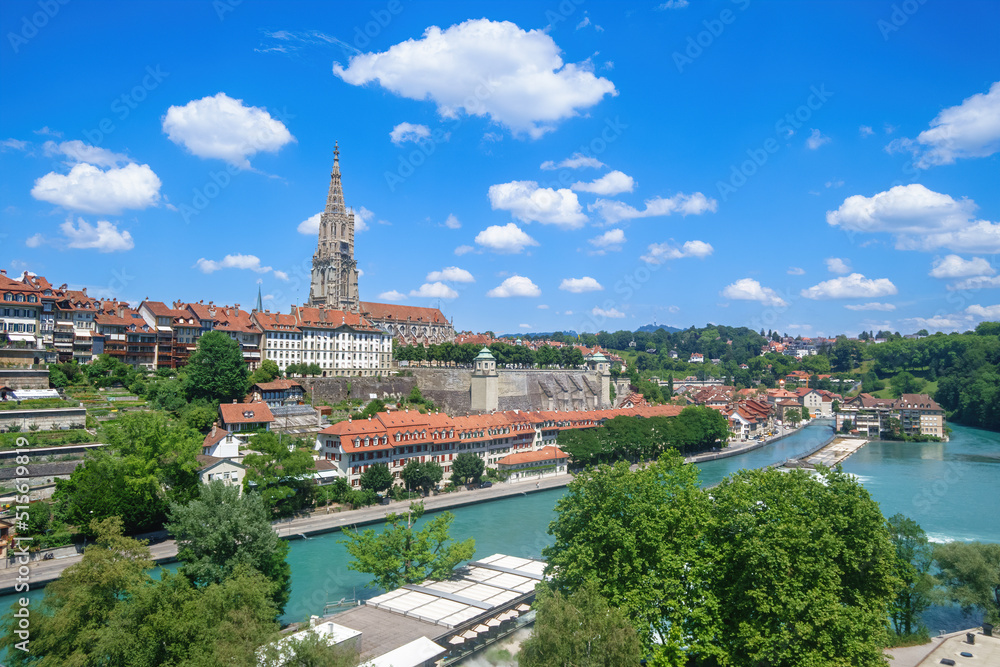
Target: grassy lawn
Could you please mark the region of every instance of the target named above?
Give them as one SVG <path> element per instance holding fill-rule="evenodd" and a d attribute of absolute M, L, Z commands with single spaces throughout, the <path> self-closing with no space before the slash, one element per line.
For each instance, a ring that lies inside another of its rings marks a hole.
<path fill-rule="evenodd" d="M 16 401 L 8 401 L 0 402 L 0 411 L 11 410 L 28 410 L 79 407 L 79 402 L 53 398 L 40 399 Z"/>
<path fill-rule="evenodd" d="M 28 442 L 27 448 L 48 447 L 70 444 L 91 443 L 95 442 L 94 436 L 82 429 L 58 431 L 27 431 L 19 433 L 8 433 L 0 434 L 0 450 L 12 449 L 16 448 L 18 438 L 25 438 Z"/>

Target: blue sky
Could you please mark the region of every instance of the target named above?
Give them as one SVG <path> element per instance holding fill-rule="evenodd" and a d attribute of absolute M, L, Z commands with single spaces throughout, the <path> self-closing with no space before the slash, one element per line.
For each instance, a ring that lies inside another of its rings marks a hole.
<path fill-rule="evenodd" d="M 812 335 L 873 329 L 951 331 L 1000 317 L 1000 49 L 996 47 L 1000 2 L 591 2 L 487 3 L 465 2 L 92 2 L 4 2 L 0 14 L 0 68 L 5 102 L 0 108 L 0 264 L 10 275 L 27 270 L 119 300 L 199 300 L 251 306 L 260 286 L 272 311 L 305 301 L 315 236 L 308 223 L 324 206 L 335 139 L 340 142 L 345 198 L 363 223 L 355 239 L 362 299 L 439 306 L 461 331 L 626 330 L 654 322 L 684 327 L 712 322 Z"/>

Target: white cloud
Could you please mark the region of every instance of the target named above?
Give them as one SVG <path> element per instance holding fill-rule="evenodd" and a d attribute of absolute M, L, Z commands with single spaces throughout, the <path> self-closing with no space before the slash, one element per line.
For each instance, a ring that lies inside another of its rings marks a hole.
<path fill-rule="evenodd" d="M 43 150 L 45 155 L 50 157 L 60 155 L 67 157 L 73 163 L 87 163 L 102 167 L 113 167 L 120 163 L 126 163 L 131 162 L 127 156 L 99 147 L 91 146 L 79 140 L 73 140 L 59 143 L 48 141 L 43 144 Z"/>
<path fill-rule="evenodd" d="M 950 285 L 946 288 L 953 291 L 962 290 L 969 290 L 1000 287 L 1000 276 L 991 277 L 981 276 L 968 278 L 953 285 Z"/>
<path fill-rule="evenodd" d="M 484 18 L 466 21 L 443 30 L 436 26 L 428 27 L 420 39 L 411 39 L 392 46 L 385 52 L 360 54 L 351 57 L 347 67 L 335 62 L 332 72 L 347 83 L 359 86 L 373 81 L 403 97 L 416 100 L 433 100 L 441 117 L 457 119 L 461 113 L 488 118 L 518 133 L 526 133 L 534 139 L 553 129 L 559 121 L 575 116 L 600 102 L 605 95 L 618 95 L 613 83 L 592 73 L 588 64 L 564 63 L 554 39 L 543 30 L 524 31 L 512 22 L 494 22 Z"/>
<path fill-rule="evenodd" d="M 789 267 L 786 273 L 790 275 L 803 275 L 806 273 L 805 270 L 799 267 Z"/>
<path fill-rule="evenodd" d="M 452 266 L 439 271 L 432 271 L 427 275 L 426 280 L 431 282 L 440 281 L 444 281 L 466 283 L 470 283 L 475 282 L 473 275 L 467 270 Z"/>
<path fill-rule="evenodd" d="M 431 133 L 428 126 L 420 124 L 412 124 L 408 122 L 402 122 L 395 126 L 390 133 L 390 138 L 393 144 L 399 145 L 405 142 L 416 142 L 424 138 L 429 137 Z"/>
<path fill-rule="evenodd" d="M 810 136 L 806 140 L 806 145 L 808 149 L 815 150 L 831 141 L 830 137 L 821 134 L 820 130 L 816 129 L 812 129 Z"/>
<path fill-rule="evenodd" d="M 625 313 L 620 311 L 615 308 L 607 309 L 603 309 L 599 307 L 595 307 L 591 309 L 591 314 L 596 317 L 600 317 L 616 319 L 625 317 Z M 570 310 L 565 313 L 566 315 L 572 314 Z"/>
<path fill-rule="evenodd" d="M 592 193 L 600 195 L 609 196 L 615 195 L 624 192 L 632 192 L 635 186 L 633 178 L 618 170 L 607 173 L 603 176 L 588 183 L 582 182 L 576 182 L 571 187 L 572 190 Z"/>
<path fill-rule="evenodd" d="M 803 297 L 811 299 L 869 298 L 896 294 L 898 291 L 895 285 L 887 278 L 869 279 L 859 273 L 853 273 L 849 275 L 828 280 L 801 291 Z"/>
<path fill-rule="evenodd" d="M 797 330 L 808 331 L 812 329 L 812 325 L 806 324 L 790 324 L 786 326 L 790 330 Z"/>
<path fill-rule="evenodd" d="M 832 258 L 827 258 L 825 261 L 827 268 L 831 273 L 844 274 L 851 272 L 850 260 L 834 257 Z"/>
<path fill-rule="evenodd" d="M 475 237 L 476 243 L 498 253 L 509 254 L 519 253 L 527 247 L 540 245 L 534 239 L 524 232 L 513 222 L 503 226 L 493 225 L 488 227 Z"/>
<path fill-rule="evenodd" d="M 26 141 L 11 138 L 0 141 L 0 148 L 7 148 L 19 151 L 26 151 L 29 145 L 30 144 Z"/>
<path fill-rule="evenodd" d="M 542 309 L 544 310 L 549 309 L 549 306 L 546 304 L 539 304 L 536 306 L 538 309 Z"/>
<path fill-rule="evenodd" d="M 950 196 L 932 191 L 920 184 L 899 185 L 870 197 L 855 195 L 847 198 L 837 210 L 826 212 L 827 223 L 851 231 L 872 233 L 885 232 L 895 234 L 897 249 L 914 250 L 931 250 L 944 247 L 960 252 L 1000 252 L 1000 225 L 986 220 L 974 220 L 975 202 L 966 198 L 957 201 Z"/>
<path fill-rule="evenodd" d="M 443 224 L 446 227 L 450 229 L 457 229 L 461 228 L 461 223 L 458 219 L 454 214 L 449 214 L 449 215 Z"/>
<path fill-rule="evenodd" d="M 948 315 L 936 315 L 930 318 L 909 318 L 905 321 L 912 323 L 913 329 L 926 329 L 930 331 L 936 331 L 957 330 L 967 328 L 972 320 L 972 316 Z"/>
<path fill-rule="evenodd" d="M 96 249 L 103 253 L 130 250 L 135 246 L 129 231 L 119 231 L 117 226 L 105 220 L 99 220 L 94 226 L 79 218 L 75 226 L 71 219 L 63 223 L 60 227 L 68 242 L 69 248 L 88 249 Z"/>
<path fill-rule="evenodd" d="M 597 237 L 588 240 L 589 243 L 599 249 L 601 253 L 608 251 L 620 251 L 622 245 L 627 241 L 623 230 L 615 228 L 607 231 Z"/>
<path fill-rule="evenodd" d="M 981 276 L 992 275 L 996 273 L 995 269 L 984 258 L 974 257 L 969 260 L 965 260 L 957 255 L 951 254 L 933 261 L 933 267 L 929 275 L 936 278 L 961 278 L 973 276 Z"/>
<path fill-rule="evenodd" d="M 844 186 L 845 181 L 841 179 L 837 179 L 835 180 L 827 181 L 824 186 L 829 189 L 834 189 Z"/>
<path fill-rule="evenodd" d="M 459 296 L 458 292 L 441 282 L 423 283 L 418 290 L 410 290 L 410 296 L 417 297 L 453 299 Z"/>
<path fill-rule="evenodd" d="M 508 210 L 516 219 L 526 222 L 536 221 L 545 224 L 553 224 L 568 229 L 575 229 L 584 225 L 587 220 L 576 194 L 568 189 L 540 188 L 535 181 L 511 181 L 513 182 L 492 185 L 489 189 L 488 194 L 492 209 Z"/>
<path fill-rule="evenodd" d="M 110 168 L 104 171 L 92 164 L 75 164 L 67 175 L 51 172 L 37 179 L 31 191 L 33 197 L 68 209 L 94 213 L 116 214 L 125 209 L 144 209 L 159 202 L 161 181 L 148 165 L 129 164 L 120 168 Z"/>
<path fill-rule="evenodd" d="M 465 245 L 461 245 L 456 248 L 454 252 L 456 255 L 461 256 L 475 251 L 475 248 L 473 246 Z"/>
<path fill-rule="evenodd" d="M 40 129 L 34 131 L 35 134 L 47 136 L 53 136 L 59 138 L 63 137 L 63 133 L 55 130 L 50 129 L 48 126 L 45 126 Z"/>
<path fill-rule="evenodd" d="M 517 326 L 522 329 L 529 329 L 533 328 L 533 325 L 525 323 L 522 323 Z"/>
<path fill-rule="evenodd" d="M 920 133 L 915 142 L 906 142 L 919 156 L 915 165 L 920 168 L 953 163 L 959 158 L 987 157 L 1000 150 L 1000 81 L 992 84 L 987 93 L 979 93 L 967 98 L 959 105 L 944 109 L 931 121 L 929 129 Z"/>
<path fill-rule="evenodd" d="M 393 301 L 399 301 L 404 300 L 408 297 L 404 294 L 396 290 L 390 290 L 381 293 L 377 296 L 380 300 Z"/>
<path fill-rule="evenodd" d="M 874 130 L 871 126 L 861 125 L 859 128 L 859 132 L 860 136 L 865 137 L 871 136 L 875 134 Z"/>
<path fill-rule="evenodd" d="M 25 245 L 30 248 L 36 248 L 42 245 L 46 241 L 41 233 L 36 233 L 25 240 Z"/>
<path fill-rule="evenodd" d="M 870 303 L 851 305 L 845 305 L 845 308 L 854 311 L 894 311 L 897 307 L 891 303 L 870 302 Z"/>
<path fill-rule="evenodd" d="M 287 281 L 290 279 L 289 276 L 286 272 L 278 270 L 274 270 L 273 275 L 278 279 L 283 281 Z M 359 274 L 361 273 L 359 270 Z"/>
<path fill-rule="evenodd" d="M 504 280 L 498 287 L 492 289 L 487 292 L 488 297 L 504 298 L 511 297 L 536 297 L 541 295 L 541 291 L 539 287 L 532 282 L 529 278 L 518 275 L 513 275 Z"/>
<path fill-rule="evenodd" d="M 691 257 L 704 258 L 712 254 L 714 250 L 710 244 L 697 240 L 686 242 L 679 248 L 669 243 L 653 244 L 648 245 L 648 254 L 639 257 L 646 263 L 658 265 L 670 260 Z"/>
<path fill-rule="evenodd" d="M 581 293 L 595 291 L 599 291 L 604 289 L 597 280 L 588 276 L 580 278 L 571 278 L 563 279 L 559 287 L 560 290 L 576 293 Z"/>
<path fill-rule="evenodd" d="M 714 212 L 717 208 L 717 201 L 707 197 L 699 191 L 689 195 L 680 193 L 670 198 L 657 197 L 645 201 L 645 209 L 641 211 L 623 202 L 603 199 L 599 199 L 592 204 L 588 205 L 588 211 L 597 211 L 602 217 L 605 223 L 612 224 L 625 220 L 648 217 L 670 215 L 674 213 L 679 213 L 685 216 L 690 214 L 697 215 L 710 211 Z"/>
<path fill-rule="evenodd" d="M 375 213 L 363 206 L 355 211 L 355 233 L 366 231 L 370 228 L 370 222 L 375 218 Z M 383 221 L 378 221 L 381 223 L 388 224 Z"/>
<path fill-rule="evenodd" d="M 728 299 L 757 301 L 765 305 L 783 307 L 788 305 L 787 301 L 781 298 L 773 288 L 764 287 L 756 280 L 749 278 L 743 278 L 725 287 L 721 294 Z"/>
<path fill-rule="evenodd" d="M 266 294 L 262 296 L 262 301 L 271 301 L 275 299 L 275 296 L 272 294 Z"/>
<path fill-rule="evenodd" d="M 194 155 L 203 158 L 221 159 L 242 169 L 250 169 L 249 158 L 260 152 L 276 152 L 285 145 L 296 140 L 281 121 L 275 119 L 263 108 L 244 105 L 242 99 L 234 99 L 221 92 L 215 95 L 192 101 L 183 106 L 171 106 L 162 120 L 162 128 L 172 142 L 183 146 Z"/>
<path fill-rule="evenodd" d="M 553 170 L 563 168 L 573 169 L 590 168 L 601 168 L 606 165 L 596 158 L 587 156 L 578 152 L 558 163 L 551 161 L 544 162 L 539 166 L 543 170 Z"/>
<path fill-rule="evenodd" d="M 201 258 L 197 261 L 194 267 L 207 274 L 226 268 L 231 268 L 249 270 L 259 273 L 267 273 L 273 269 L 268 266 L 262 266 L 259 258 L 255 255 L 229 254 L 224 257 L 221 261 L 209 260 Z"/>
<path fill-rule="evenodd" d="M 689 6 L 689 0 L 668 0 L 659 5 L 658 9 L 662 10 L 671 9 L 681 9 Z"/>
<path fill-rule="evenodd" d="M 984 306 L 977 304 L 975 304 L 968 307 L 965 311 L 967 314 L 988 319 L 1000 319 L 1000 305 Z"/>
<path fill-rule="evenodd" d="M 297 227 L 297 231 L 302 234 L 309 235 L 318 235 L 320 221 L 322 216 L 322 212 L 319 212 L 302 221 Z"/>

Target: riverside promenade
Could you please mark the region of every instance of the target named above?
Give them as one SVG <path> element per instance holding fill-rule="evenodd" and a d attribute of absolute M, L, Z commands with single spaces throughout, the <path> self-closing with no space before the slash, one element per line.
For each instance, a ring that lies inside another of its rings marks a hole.
<path fill-rule="evenodd" d="M 351 529 L 382 523 L 388 513 L 400 513 L 407 509 L 410 501 L 393 501 L 386 505 L 378 505 L 352 510 L 327 512 L 322 508 L 306 516 L 275 522 L 273 526 L 280 538 L 295 539 L 341 530 L 346 527 Z M 470 490 L 464 488 L 458 491 L 423 498 L 426 511 L 433 512 L 493 501 L 518 495 L 527 495 L 568 485 L 574 479 L 570 473 L 533 480 L 522 480 L 495 484 L 490 488 Z M 60 558 L 32 561 L 30 565 L 30 587 L 35 590 L 60 577 L 63 570 L 82 560 L 82 553 Z M 798 431 L 791 430 L 765 442 L 741 442 L 716 452 L 709 452 L 685 458 L 688 463 L 698 463 L 736 456 L 761 448 Z M 175 561 L 178 549 L 173 539 L 149 545 L 152 560 L 162 564 Z M 17 565 L 10 565 L 6 568 L 0 568 L 0 595 L 14 593 L 18 575 Z"/>

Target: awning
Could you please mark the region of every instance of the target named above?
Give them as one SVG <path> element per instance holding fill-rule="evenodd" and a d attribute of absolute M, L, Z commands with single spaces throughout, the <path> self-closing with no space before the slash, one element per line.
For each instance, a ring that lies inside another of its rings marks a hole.
<path fill-rule="evenodd" d="M 475 626 L 472 630 L 477 633 L 485 633 L 490 631 L 490 628 L 485 625 L 482 624 Z"/>
<path fill-rule="evenodd" d="M 515 608 L 517 612 L 526 612 L 530 610 L 530 606 L 522 603 Z"/>
<path fill-rule="evenodd" d="M 478 637 L 478 633 L 471 629 L 461 634 L 461 637 L 465 639 L 474 639 Z"/>
<path fill-rule="evenodd" d="M 34 334 L 29 333 L 7 332 L 6 335 L 9 340 L 14 341 L 35 341 L 35 337 Z"/>
<path fill-rule="evenodd" d="M 486 623 L 487 626 L 492 628 L 493 627 L 498 627 L 501 625 L 502 621 L 498 618 L 490 618 Z"/>
<path fill-rule="evenodd" d="M 453 645 L 457 645 L 465 642 L 465 639 L 460 635 L 456 635 L 450 639 L 448 643 Z"/>

